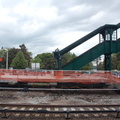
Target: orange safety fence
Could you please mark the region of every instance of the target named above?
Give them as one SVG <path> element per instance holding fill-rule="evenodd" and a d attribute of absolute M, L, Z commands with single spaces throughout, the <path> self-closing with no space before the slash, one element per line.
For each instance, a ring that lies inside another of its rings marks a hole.
<path fill-rule="evenodd" d="M 63 70 L 57 71 L 49 70 L 48 72 L 47 70 L 41 71 L 35 71 L 19 70 L 14 70 L 0 69 L 0 80 L 19 81 L 17 82 L 43 82 L 50 83 L 55 82 L 53 83 L 58 82 L 63 82 L 61 83 L 65 82 L 78 83 L 86 84 L 97 83 L 120 83 L 120 78 L 119 78 L 111 73 L 112 72 L 100 71 L 94 72 L 78 71 L 61 71 Z"/>

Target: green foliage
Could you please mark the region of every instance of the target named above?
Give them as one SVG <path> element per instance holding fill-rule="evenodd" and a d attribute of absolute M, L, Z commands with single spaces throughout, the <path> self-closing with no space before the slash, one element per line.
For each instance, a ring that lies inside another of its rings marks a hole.
<path fill-rule="evenodd" d="M 28 63 L 24 56 L 24 55 L 20 50 L 12 61 L 11 66 L 12 67 L 15 69 L 26 69 L 24 68 L 28 67 Z"/>
<path fill-rule="evenodd" d="M 111 58 L 112 56 L 112 62 L 111 60 L 112 64 L 112 70 L 120 70 L 120 53 L 116 53 L 112 54 Z M 104 70 L 104 61 L 100 63 L 99 62 L 98 69 L 99 70 Z"/>
<path fill-rule="evenodd" d="M 104 63 L 102 62 L 100 62 L 97 67 L 97 70 L 104 70 Z"/>
<path fill-rule="evenodd" d="M 113 54 L 112 55 L 112 68 L 113 70 L 117 69 L 120 70 L 120 53 L 115 53 Z"/>
<path fill-rule="evenodd" d="M 20 44 L 20 49 L 16 48 L 9 48 L 8 51 L 8 67 L 10 67 L 12 62 L 12 61 L 15 57 L 19 51 L 22 51 L 24 55 L 26 60 L 28 61 L 28 65 L 30 66 L 30 62 L 32 53 L 28 51 L 25 45 L 23 43 L 21 46 Z M 5 68 L 6 64 L 6 51 L 2 48 L 0 51 L 0 56 L 2 56 L 3 60 L 1 63 L 0 68 Z"/>
<path fill-rule="evenodd" d="M 34 58 L 30 61 L 33 63 L 41 63 L 42 62 L 40 58 L 38 56 Z"/>
<path fill-rule="evenodd" d="M 81 68 L 81 70 L 89 70 L 93 69 L 93 64 L 92 63 L 88 63 L 88 64 Z"/>
<path fill-rule="evenodd" d="M 31 58 L 32 54 L 30 51 L 29 53 L 25 45 L 23 44 L 18 46 L 20 47 L 20 48 L 23 53 L 25 58 L 28 62 L 28 66 L 30 66 L 31 60 L 32 56 Z"/>
<path fill-rule="evenodd" d="M 117 70 L 120 70 L 120 60 L 117 65 Z"/>
<path fill-rule="evenodd" d="M 36 62 L 40 63 L 42 69 L 56 69 L 57 67 L 57 62 L 52 53 L 41 53 L 43 54 L 38 54 L 34 59 L 33 58 L 31 62 Z M 66 54 L 62 56 L 62 65 L 63 65 L 75 58 L 76 56 L 73 52 L 73 54 L 69 52 L 67 53 Z"/>
<path fill-rule="evenodd" d="M 10 66 L 12 62 L 12 61 L 20 50 L 15 48 L 11 48 L 10 50 L 9 48 L 8 55 L 8 66 Z"/>
<path fill-rule="evenodd" d="M 42 69 L 55 69 L 56 65 L 56 60 L 53 55 L 52 53 L 41 53 L 43 54 L 39 54 L 32 60 L 35 61 L 36 61 L 40 63 Z"/>
<path fill-rule="evenodd" d="M 0 50 L 0 58 L 3 58 L 4 56 L 4 50 Z"/>
<path fill-rule="evenodd" d="M 117 58 L 118 61 L 120 61 L 120 52 L 115 54 Z"/>
<path fill-rule="evenodd" d="M 117 69 L 118 60 L 117 55 L 118 54 L 112 54 L 112 69 Z"/>
<path fill-rule="evenodd" d="M 71 61 L 72 60 L 77 57 L 74 53 L 68 52 L 62 56 L 62 66 Z"/>

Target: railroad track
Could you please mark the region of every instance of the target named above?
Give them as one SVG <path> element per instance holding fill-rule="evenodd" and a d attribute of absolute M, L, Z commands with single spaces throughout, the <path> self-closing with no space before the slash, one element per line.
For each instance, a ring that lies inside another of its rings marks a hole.
<path fill-rule="evenodd" d="M 18 118 L 22 116 L 23 117 L 29 118 L 33 117 L 40 118 L 40 117 L 49 118 L 53 117 L 69 119 L 72 118 L 99 118 L 97 117 L 104 118 L 109 118 L 107 117 L 116 118 L 120 118 L 120 103 L 118 106 L 117 104 L 111 105 L 36 105 L 14 104 L 0 104 L 0 117 L 3 118 L 7 118 L 13 116 L 17 118 L 18 116 Z"/>

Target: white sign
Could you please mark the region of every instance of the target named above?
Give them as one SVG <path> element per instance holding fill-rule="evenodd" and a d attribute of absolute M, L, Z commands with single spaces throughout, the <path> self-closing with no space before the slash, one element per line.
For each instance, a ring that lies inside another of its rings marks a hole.
<path fill-rule="evenodd" d="M 31 63 L 31 68 L 34 69 L 40 69 L 40 63 Z"/>

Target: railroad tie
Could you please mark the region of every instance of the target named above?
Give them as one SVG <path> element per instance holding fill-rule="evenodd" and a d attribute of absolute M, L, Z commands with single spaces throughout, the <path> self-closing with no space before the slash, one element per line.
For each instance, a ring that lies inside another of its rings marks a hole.
<path fill-rule="evenodd" d="M 30 115 L 30 113 L 25 114 L 26 117 L 29 117 Z M 34 109 L 35 108 L 29 108 L 30 111 Z"/>
<path fill-rule="evenodd" d="M 25 110 L 25 107 L 23 107 L 19 110 Z"/>
<path fill-rule="evenodd" d="M 3 108 L 4 112 L 3 111 L 4 116 L 3 114 L 2 118 L 8 118 L 6 111 L 10 108 L 8 107 L 7 106 Z"/>
<path fill-rule="evenodd" d="M 92 114 L 96 117 L 99 117 L 99 114 Z"/>
<path fill-rule="evenodd" d="M 12 110 L 16 110 L 17 108 L 18 107 L 13 107 Z"/>
<path fill-rule="evenodd" d="M 16 113 L 15 115 L 17 118 L 20 114 L 21 113 Z M 16 110 L 17 108 L 18 107 L 14 107 L 10 110 Z"/>
<path fill-rule="evenodd" d="M 67 108 L 65 107 L 64 106 L 63 111 L 67 111 Z"/>
<path fill-rule="evenodd" d="M 81 107 L 78 109 L 81 111 L 85 111 L 85 109 Z"/>
<path fill-rule="evenodd" d="M 39 117 L 40 116 L 39 112 L 38 115 L 36 112 L 35 117 Z M 42 108 L 38 108 L 38 112 L 40 110 L 42 110 Z"/>
<path fill-rule="evenodd" d="M 102 108 L 105 110 L 110 110 L 108 108 L 104 107 Z"/>
<path fill-rule="evenodd" d="M 20 113 L 16 113 L 15 115 L 16 117 L 20 116 Z M 19 110 L 25 110 L 25 107 L 23 107 Z"/>
<path fill-rule="evenodd" d="M 88 114 L 84 114 L 85 117 L 89 117 L 89 115 Z"/>
<path fill-rule="evenodd" d="M 100 108 L 95 108 L 95 110 L 100 111 Z"/>
<path fill-rule="evenodd" d="M 80 111 L 85 111 L 85 109 L 81 107 L 80 108 L 79 107 Z M 89 117 L 89 115 L 85 113 L 85 115 L 83 112 L 83 116 L 88 117 Z"/>
<path fill-rule="evenodd" d="M 96 109 L 94 110 L 100 111 L 100 108 L 94 108 L 94 109 L 92 108 L 89 107 L 88 109 L 91 111 L 95 111 L 93 110 Z M 95 117 L 99 117 L 99 114 L 97 113 L 92 113 Z"/>
<path fill-rule="evenodd" d="M 75 113 L 74 116 L 76 117 L 80 117 L 78 116 L 80 115 Z M 72 107 L 71 110 L 71 111 L 75 111 L 76 109 Z"/>
<path fill-rule="evenodd" d="M 108 110 L 110 110 L 108 108 L 104 107 L 102 108 L 107 111 Z M 106 114 L 105 114 L 101 114 L 105 117 L 109 116 Z"/>
<path fill-rule="evenodd" d="M 93 113 L 94 116 L 97 117 L 100 115 L 96 114 Z M 87 108 L 91 111 L 93 111 L 93 108 L 89 108 L 91 107 Z"/>
<path fill-rule="evenodd" d="M 93 108 L 89 108 L 91 107 L 87 108 L 91 111 L 93 111 Z"/>
<path fill-rule="evenodd" d="M 80 109 L 79 107 L 80 111 L 85 111 L 84 108 L 80 107 Z"/>
<path fill-rule="evenodd" d="M 5 107 L 2 109 L 9 109 L 9 107 Z"/>
<path fill-rule="evenodd" d="M 51 115 L 49 114 L 45 114 L 46 117 L 49 117 Z M 50 111 L 50 108 L 46 108 L 47 111 Z"/>
<path fill-rule="evenodd" d="M 16 117 L 20 116 L 20 113 L 16 113 L 15 115 Z"/>
<path fill-rule="evenodd" d="M 35 114 L 35 117 L 39 117 L 41 115 L 39 114 Z"/>
<path fill-rule="evenodd" d="M 102 114 L 102 116 L 107 117 L 109 115 L 105 114 Z"/>
<path fill-rule="evenodd" d="M 16 117 L 20 116 L 20 113 L 16 113 L 15 115 Z M 22 108 L 19 110 L 24 110 L 26 108 Z M 14 107 L 13 110 L 15 110 Z M 17 108 L 17 107 L 16 106 L 16 108 Z"/>
<path fill-rule="evenodd" d="M 55 114 L 55 117 L 59 117 L 60 115 L 59 114 Z M 59 109 L 57 108 L 55 108 L 55 111 L 59 111 Z"/>
<path fill-rule="evenodd" d="M 117 110 L 113 107 L 110 107 L 111 110 Z"/>

